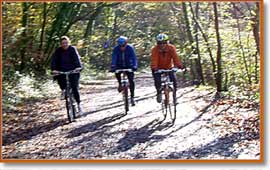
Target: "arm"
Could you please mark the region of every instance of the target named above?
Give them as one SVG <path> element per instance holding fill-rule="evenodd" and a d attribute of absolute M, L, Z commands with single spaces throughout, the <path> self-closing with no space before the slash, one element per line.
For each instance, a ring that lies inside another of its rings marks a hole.
<path fill-rule="evenodd" d="M 113 51 L 112 56 L 111 69 L 113 72 L 116 66 L 117 56 L 116 48 L 114 48 Z"/>
<path fill-rule="evenodd" d="M 74 55 L 75 63 L 76 68 L 81 68 L 82 70 L 83 66 L 82 63 L 80 59 L 80 56 L 76 47 L 72 47 Z"/>
<path fill-rule="evenodd" d="M 138 66 L 137 58 L 134 47 L 131 46 L 131 54 L 132 60 L 133 64 L 132 62 L 133 68 L 133 69 L 137 70 Z"/>
<path fill-rule="evenodd" d="M 159 60 L 158 56 L 157 51 L 154 47 L 151 52 L 151 69 L 154 70 L 158 68 L 158 61 L 159 63 L 158 59 Z"/>
<path fill-rule="evenodd" d="M 51 65 L 50 66 L 52 71 L 55 71 L 57 68 L 57 64 L 56 59 L 57 61 L 56 57 L 57 59 L 57 49 L 56 49 L 51 58 Z"/>
<path fill-rule="evenodd" d="M 172 53 L 173 62 L 175 66 L 179 68 L 183 68 L 183 66 L 179 58 L 178 57 L 176 50 L 176 47 L 174 46 L 172 46 L 171 51 L 172 49 L 171 55 Z"/>

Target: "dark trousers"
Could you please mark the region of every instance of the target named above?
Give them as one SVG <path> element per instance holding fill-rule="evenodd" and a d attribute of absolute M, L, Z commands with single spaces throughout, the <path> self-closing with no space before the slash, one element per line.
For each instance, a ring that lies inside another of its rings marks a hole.
<path fill-rule="evenodd" d="M 132 99 L 134 96 L 135 87 L 134 78 L 134 73 L 132 72 L 128 72 L 126 73 L 127 75 L 128 80 L 129 82 L 129 86 Z M 116 73 L 115 75 L 120 86 L 121 82 L 121 74 L 124 74 L 122 73 Z"/>
<path fill-rule="evenodd" d="M 75 99 L 77 103 L 80 103 L 79 85 L 80 74 L 70 74 L 69 77 L 70 86 L 71 86 L 74 96 Z M 66 76 L 64 75 L 58 75 L 60 76 L 56 76 L 55 78 L 57 81 L 61 89 L 61 90 L 65 90 L 67 85 L 66 78 Z"/>
<path fill-rule="evenodd" d="M 152 71 L 152 74 L 154 79 L 155 87 L 157 91 L 157 93 L 160 93 L 161 83 L 161 74 L 159 73 L 154 73 L 153 69 Z M 170 81 L 174 82 L 173 83 L 174 89 L 177 90 L 177 85 L 176 76 L 174 72 L 170 72 L 169 75 Z"/>

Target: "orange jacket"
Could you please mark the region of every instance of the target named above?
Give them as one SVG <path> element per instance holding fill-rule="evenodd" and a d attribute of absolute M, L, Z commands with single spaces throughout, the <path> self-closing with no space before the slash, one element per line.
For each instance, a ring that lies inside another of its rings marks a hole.
<path fill-rule="evenodd" d="M 179 67 L 177 68 L 182 68 L 182 64 L 180 60 L 177 55 L 176 51 L 176 47 L 174 45 L 170 44 L 166 44 L 166 45 L 163 52 L 157 44 L 152 50 L 151 55 L 151 69 L 170 69 L 174 66 Z"/>

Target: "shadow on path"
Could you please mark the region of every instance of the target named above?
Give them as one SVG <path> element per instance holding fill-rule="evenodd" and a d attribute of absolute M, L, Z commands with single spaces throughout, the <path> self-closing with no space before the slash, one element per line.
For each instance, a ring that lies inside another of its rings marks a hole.
<path fill-rule="evenodd" d="M 169 154 L 166 158 L 167 159 L 182 159 L 180 158 L 189 159 L 199 159 L 207 156 L 213 154 L 217 154 L 223 157 L 231 157 L 236 158 L 242 153 L 239 151 L 237 151 L 233 149 L 233 144 L 246 140 L 260 139 L 259 133 L 247 134 L 249 133 L 243 132 L 237 132 L 226 136 L 218 138 L 207 144 L 203 146 L 200 146 L 196 148 L 192 148 L 184 151 L 178 152 L 173 152 Z"/>

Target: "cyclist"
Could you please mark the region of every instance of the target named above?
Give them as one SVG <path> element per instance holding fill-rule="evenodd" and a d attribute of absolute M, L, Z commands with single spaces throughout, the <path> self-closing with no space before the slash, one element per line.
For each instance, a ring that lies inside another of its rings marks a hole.
<path fill-rule="evenodd" d="M 180 60 L 177 55 L 175 46 L 169 43 L 169 39 L 167 35 L 162 33 L 156 37 L 157 45 L 156 45 L 152 48 L 151 55 L 151 68 L 155 84 L 155 87 L 157 91 L 157 102 L 160 103 L 162 99 L 162 95 L 160 90 L 161 86 L 161 74 L 157 73 L 154 72 L 158 70 L 159 69 L 169 69 L 173 68 L 173 66 L 181 69 L 184 67 L 183 66 Z M 169 76 L 176 91 L 177 86 L 176 77 L 174 72 L 170 72 Z"/>
<path fill-rule="evenodd" d="M 82 108 L 80 102 L 79 85 L 80 73 L 79 73 L 82 68 L 82 64 L 80 58 L 80 56 L 76 48 L 76 47 L 70 45 L 70 39 L 66 36 L 62 36 L 60 40 L 60 43 L 61 47 L 57 48 L 52 56 L 51 65 L 51 67 L 52 73 L 56 74 L 60 72 L 65 72 L 69 71 L 74 70 L 78 71 L 78 73 L 72 74 L 69 75 L 70 84 L 74 95 L 75 100 L 76 100 L 79 112 L 82 114 Z M 58 75 L 53 77 L 55 81 L 56 79 L 62 91 L 61 98 L 63 100 L 64 98 L 66 86 L 66 79 L 65 75 Z"/>
<path fill-rule="evenodd" d="M 138 70 L 137 69 L 137 59 L 134 48 L 132 45 L 128 44 L 128 38 L 124 36 L 120 36 L 117 40 L 118 45 L 114 47 L 112 55 L 111 70 L 111 72 L 113 72 L 118 69 L 131 69 L 134 71 Z M 131 105 L 134 106 L 135 106 L 134 95 L 135 88 L 134 77 L 134 73 L 132 72 L 127 72 L 127 78 L 128 76 L 130 90 L 131 96 Z M 118 89 L 118 90 L 120 93 L 122 88 L 121 85 L 121 75 L 120 73 L 116 73 L 115 75 L 117 80 L 119 84 Z"/>

